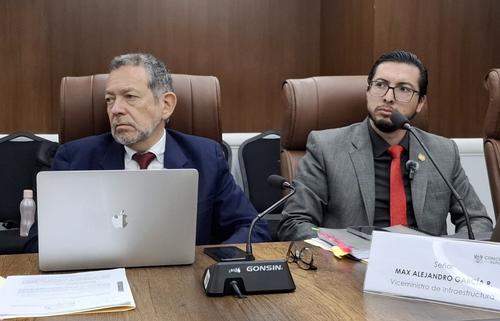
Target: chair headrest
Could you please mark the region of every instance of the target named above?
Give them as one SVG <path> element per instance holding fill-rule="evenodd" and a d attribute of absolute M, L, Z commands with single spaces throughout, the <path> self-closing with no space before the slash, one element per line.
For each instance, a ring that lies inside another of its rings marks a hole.
<path fill-rule="evenodd" d="M 282 89 L 282 96 L 285 106 L 284 118 L 281 133 L 281 142 L 284 149 L 305 149 L 308 134 L 313 130 L 343 127 L 363 120 L 367 117 L 366 102 L 367 76 L 361 75 L 357 76 L 324 76 L 301 79 L 289 79 L 284 82 Z M 428 126 L 427 108 L 425 107 L 411 123 L 415 126 L 425 130 Z"/>
<path fill-rule="evenodd" d="M 110 132 L 110 127 L 104 97 L 104 93 L 108 74 L 99 74 L 90 76 L 74 77 L 64 77 L 61 82 L 60 95 L 60 105 L 61 113 L 59 139 L 61 143 L 66 142 L 87 136 Z M 210 138 L 219 142 L 222 142 L 222 131 L 220 117 L 220 88 L 218 79 L 213 76 L 201 76 L 178 74 L 172 74 L 173 86 L 178 99 L 176 108 L 167 127 L 186 133 Z"/>
<path fill-rule="evenodd" d="M 491 69 L 485 77 L 484 84 L 489 93 L 489 101 L 488 106 L 485 117 L 484 124 L 484 131 L 485 137 L 489 138 L 500 139 L 500 69 Z"/>

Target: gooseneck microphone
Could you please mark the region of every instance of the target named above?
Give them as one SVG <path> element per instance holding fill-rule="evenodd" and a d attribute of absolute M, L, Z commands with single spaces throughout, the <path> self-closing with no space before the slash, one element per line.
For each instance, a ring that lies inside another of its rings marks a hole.
<path fill-rule="evenodd" d="M 251 239 L 253 230 L 256 223 L 263 217 L 271 212 L 286 201 L 290 197 L 295 193 L 295 187 L 287 181 L 284 177 L 277 175 L 270 175 L 267 180 L 268 184 L 275 188 L 279 188 L 282 190 L 289 189 L 292 191 L 280 199 L 264 211 L 256 216 L 251 223 L 249 230 L 248 235 L 246 246 L 246 260 L 254 260 L 255 258 L 253 255 L 252 244 Z"/>
<path fill-rule="evenodd" d="M 283 189 L 289 189 L 292 191 L 286 195 L 254 218 L 250 226 L 247 239 L 245 260 L 241 261 L 221 262 L 216 263 L 208 267 L 205 271 L 203 278 L 203 285 L 207 296 L 221 296 L 229 294 L 234 294 L 241 298 L 246 294 L 273 293 L 280 293 L 291 292 L 295 290 L 295 285 L 289 269 L 287 261 L 283 259 L 277 260 L 270 260 L 256 261 L 253 255 L 251 238 L 255 224 L 263 217 L 272 211 L 284 202 L 295 193 L 295 189 L 293 185 L 286 181 L 283 177 L 276 175 L 270 175 L 267 181 L 271 186 Z"/>
<path fill-rule="evenodd" d="M 475 239 L 470 222 L 470 217 L 462 198 L 454 188 L 449 181 L 443 174 L 441 170 L 434 160 L 426 146 L 423 143 L 412 126 L 410 124 L 408 118 L 403 115 L 398 111 L 394 110 L 391 115 L 390 119 L 394 126 L 399 129 L 404 129 L 413 135 L 427 155 L 432 164 L 446 184 L 459 204 L 463 211 L 466 223 L 468 234 L 469 239 L 473 240 Z"/>

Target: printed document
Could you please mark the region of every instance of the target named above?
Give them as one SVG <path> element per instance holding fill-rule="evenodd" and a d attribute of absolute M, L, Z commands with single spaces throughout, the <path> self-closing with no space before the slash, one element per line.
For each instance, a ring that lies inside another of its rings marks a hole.
<path fill-rule="evenodd" d="M 126 277 L 125 269 L 120 269 L 64 274 L 31 275 L 21 276 L 8 276 L 0 290 L 0 319 L 49 316 L 79 313 L 108 312 L 131 310 L 135 308 L 135 304 L 128 281 Z"/>

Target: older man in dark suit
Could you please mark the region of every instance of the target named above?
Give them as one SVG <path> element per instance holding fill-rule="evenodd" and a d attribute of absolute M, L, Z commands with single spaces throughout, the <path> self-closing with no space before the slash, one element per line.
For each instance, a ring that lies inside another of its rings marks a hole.
<path fill-rule="evenodd" d="M 110 67 L 110 72 L 105 91 L 105 99 L 112 133 L 84 138 L 62 145 L 55 156 L 52 170 L 86 170 L 188 168 L 198 169 L 199 175 L 198 207 L 196 244 L 237 243 L 246 242 L 250 223 L 256 215 L 256 211 L 235 182 L 230 173 L 221 148 L 218 143 L 205 138 L 188 135 L 165 128 L 165 124 L 174 111 L 177 99 L 173 90 L 171 77 L 163 63 L 150 54 L 128 54 L 113 58 Z M 265 223 L 260 223 L 254 231 L 253 240 L 258 241 L 266 241 L 271 239 Z M 30 233 L 31 237 L 26 247 L 27 251 L 37 251 L 36 225 Z"/>

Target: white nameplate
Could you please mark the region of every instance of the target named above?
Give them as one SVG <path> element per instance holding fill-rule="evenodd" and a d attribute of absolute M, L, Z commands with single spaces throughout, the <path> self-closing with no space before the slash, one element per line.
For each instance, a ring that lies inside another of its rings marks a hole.
<path fill-rule="evenodd" d="M 500 244 L 425 236 L 409 235 L 374 231 L 372 239 L 369 262 L 364 284 L 364 291 L 401 296 L 496 310 L 500 310 Z"/>

